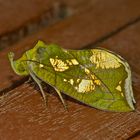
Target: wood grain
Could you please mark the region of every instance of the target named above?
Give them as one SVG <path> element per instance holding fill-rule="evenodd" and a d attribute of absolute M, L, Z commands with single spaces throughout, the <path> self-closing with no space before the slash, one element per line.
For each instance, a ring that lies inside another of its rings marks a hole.
<path fill-rule="evenodd" d="M 7 0 L 3 1 L 0 1 L 0 7 L 1 5 L 0 12 L 0 36 L 1 36 L 10 32 L 16 31 L 18 29 L 24 26 L 25 26 L 31 22 L 41 20 L 40 17 L 44 15 L 44 14 L 48 14 L 48 16 L 52 16 L 52 18 L 54 13 L 55 18 L 59 17 L 59 15 L 63 7 L 61 7 L 62 5 L 69 9 L 74 10 L 74 8 L 77 8 L 79 10 L 77 7 L 81 8 L 80 7 L 82 4 L 83 0 L 76 0 L 78 1 L 70 0 L 65 1 L 63 0 L 45 0 L 47 1 L 41 0 L 33 0 L 35 1 L 29 0 L 24 0 L 24 2 L 21 0 L 15 0 L 13 1 Z M 91 5 L 90 1 L 89 2 Z"/>
<path fill-rule="evenodd" d="M 56 96 L 52 95 L 49 99 L 49 106 L 47 110 L 43 103 L 38 91 L 34 89 L 34 85 L 24 83 L 20 86 L 14 89 L 1 98 L 0 119 L 0 127 L 4 128 L 0 130 L 0 138 L 11 139 L 42 139 L 58 140 L 65 139 L 69 140 L 71 139 L 78 140 L 93 139 L 110 140 L 114 139 L 117 140 L 128 139 L 132 135 L 136 133 L 140 130 L 140 114 L 137 112 L 123 113 L 116 113 L 100 111 L 89 107 L 79 103 L 74 100 L 67 98 L 67 102 L 69 107 L 69 112 L 65 111 L 61 103 Z M 140 60 L 139 50 L 140 52 L 139 45 L 140 45 L 138 36 L 140 33 L 140 22 L 134 25 L 129 27 L 103 43 L 100 45 L 105 47 L 115 51 L 115 52 L 120 53 L 123 57 L 127 59 L 130 64 L 132 68 L 133 74 L 133 82 L 134 94 L 137 102 L 136 107 L 138 112 L 140 110 L 140 93 L 139 95 L 140 89 L 139 87 L 140 83 L 139 73 L 140 75 L 139 66 L 139 62 L 135 60 Z M 52 90 L 49 92 L 54 93 Z M 138 65 L 132 65 L 136 63 Z M 129 53 L 131 50 L 132 54 Z"/>
<path fill-rule="evenodd" d="M 84 11 L 84 10 L 74 16 L 70 17 L 67 19 L 57 24 L 52 26 L 49 28 L 45 28 L 39 32 L 31 36 L 24 39 L 18 43 L 8 48 L 1 52 L 0 53 L 0 64 L 5 66 L 0 68 L 1 77 L 0 92 L 4 89 L 9 87 L 14 86 L 15 81 L 20 80 L 21 78 L 15 75 L 11 69 L 7 58 L 7 54 L 10 50 L 15 52 L 17 57 L 18 57 L 26 50 L 33 47 L 39 39 L 43 40 L 47 43 L 53 42 L 54 43 L 60 44 L 62 47 L 66 48 L 77 49 L 82 48 L 87 45 L 95 42 L 99 39 L 107 35 L 111 32 L 115 31 L 121 27 L 132 21 L 133 21 L 138 18 L 139 18 L 140 12 L 139 8 L 140 4 L 140 1 L 122 0 L 115 1 L 109 0 L 105 2 L 100 1 L 93 4 L 95 6 L 92 6 Z"/>
<path fill-rule="evenodd" d="M 67 4 L 74 8 L 76 14 L 58 23 L 46 28 L 44 28 L 33 35 L 27 37 L 18 43 L 0 52 L 0 62 L 1 66 L 0 71 L 0 81 L 1 79 L 0 89 L 2 96 L 0 96 L 0 139 L 7 140 L 9 139 L 14 140 L 23 139 L 60 140 L 64 139 L 69 140 L 97 140 L 116 140 L 135 139 L 139 139 L 140 131 L 140 87 L 140 47 L 140 40 L 139 36 L 140 32 L 140 20 L 139 22 L 140 14 L 140 0 L 120 0 L 114 1 L 110 0 L 106 1 L 102 0 L 97 0 L 89 1 L 93 4 L 87 4 L 82 0 L 75 1 L 68 1 Z M 79 49 L 85 47 L 95 47 L 96 42 L 101 46 L 117 53 L 127 60 L 131 67 L 132 71 L 132 75 L 134 94 L 136 101 L 136 111 L 128 113 L 117 113 L 101 111 L 87 106 L 78 102 L 70 97 L 64 96 L 68 105 L 69 111 L 65 111 L 57 95 L 52 88 L 47 85 L 45 86 L 46 90 L 45 91 L 50 93 L 48 108 L 45 105 L 38 89 L 34 82 L 30 83 L 23 83 L 27 80 L 15 75 L 12 70 L 7 59 L 7 53 L 10 51 L 14 51 L 18 57 L 26 50 L 33 47 L 39 38 L 49 43 L 51 42 L 59 44 L 64 48 Z M 85 5 L 84 9 L 79 10 L 77 9 Z M 63 0 L 60 2 L 64 3 L 67 2 Z M 32 3 L 33 1 L 28 2 Z"/>
<path fill-rule="evenodd" d="M 13 44 L 18 41 L 19 41 L 24 37 L 36 32 L 41 29 L 41 28 L 50 26 L 50 25 L 60 21 L 67 17 L 68 17 L 77 13 L 84 8 L 91 6 L 89 5 L 94 5 L 94 3 L 98 0 L 90 0 L 86 5 L 85 0 L 66 0 L 68 1 L 62 0 L 33 0 L 25 0 L 24 2 L 20 0 L 15 0 L 13 1 L 7 0 L 3 1 L 0 1 L 0 29 L 0 50 Z"/>
<path fill-rule="evenodd" d="M 46 108 L 38 91 L 37 91 L 31 86 L 27 84 L 24 84 L 8 93 L 1 101 L 0 118 L 0 128 L 1 126 L 0 133 L 1 133 L 0 138 L 10 139 L 14 140 L 15 139 L 39 139 L 46 140 L 44 139 L 58 140 L 65 139 L 69 140 L 72 139 L 76 140 L 81 139 L 81 140 L 90 139 L 103 139 L 108 140 L 117 139 L 119 140 L 128 138 L 132 134 L 140 128 L 140 116 L 136 112 L 126 113 L 115 113 L 100 111 L 78 103 L 74 100 L 67 100 L 69 108 L 69 112 L 65 111 L 60 101 L 54 96 L 50 96 L 48 104 L 50 105 Z"/>

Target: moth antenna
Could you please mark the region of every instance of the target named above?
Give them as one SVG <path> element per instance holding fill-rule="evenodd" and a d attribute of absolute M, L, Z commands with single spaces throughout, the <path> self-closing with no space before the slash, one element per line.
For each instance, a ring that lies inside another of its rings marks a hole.
<path fill-rule="evenodd" d="M 37 61 L 33 60 L 32 60 L 26 59 L 28 60 L 22 60 L 22 62 L 30 62 L 34 63 L 41 64 L 45 66 L 50 67 L 50 66 Z"/>
<path fill-rule="evenodd" d="M 9 52 L 8 54 L 8 58 L 10 62 L 11 66 L 13 69 L 15 73 L 19 75 L 19 74 L 16 70 L 14 64 L 14 53 L 13 52 Z"/>
<path fill-rule="evenodd" d="M 43 64 L 37 61 L 33 60 L 26 59 L 28 60 L 21 60 L 21 62 L 32 62 L 40 64 Z"/>

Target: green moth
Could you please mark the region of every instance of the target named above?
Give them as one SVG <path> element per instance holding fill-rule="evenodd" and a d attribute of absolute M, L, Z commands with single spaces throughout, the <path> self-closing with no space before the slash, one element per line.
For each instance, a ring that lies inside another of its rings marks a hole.
<path fill-rule="evenodd" d="M 129 66 L 127 62 L 120 56 L 110 51 L 100 48 L 91 49 L 83 50 L 67 50 L 62 48 L 57 45 L 53 44 L 47 45 L 42 41 L 38 41 L 38 42 L 34 48 L 29 50 L 24 53 L 22 57 L 17 60 L 13 61 L 14 54 L 11 52 L 8 54 L 11 65 L 14 71 L 19 75 L 24 75 L 22 76 L 30 75 L 38 85 L 41 91 L 43 97 L 46 102 L 47 98 L 40 83 L 43 81 L 50 85 L 55 89 L 59 96 L 65 108 L 66 105 L 61 94 L 61 92 L 81 102 L 98 109 L 110 111 L 121 112 L 127 112 L 135 110 L 134 106 L 135 100 L 133 96 L 131 75 L 131 71 Z"/>

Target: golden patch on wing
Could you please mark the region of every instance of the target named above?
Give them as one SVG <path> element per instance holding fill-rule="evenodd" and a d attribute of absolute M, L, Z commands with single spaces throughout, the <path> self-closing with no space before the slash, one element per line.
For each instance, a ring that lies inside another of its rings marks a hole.
<path fill-rule="evenodd" d="M 86 68 L 85 69 L 84 68 L 85 72 L 87 75 L 90 74 L 90 70 Z"/>
<path fill-rule="evenodd" d="M 71 84 L 72 86 L 74 84 L 74 80 L 72 79 L 66 80 L 68 79 L 63 79 L 64 82 L 67 82 Z"/>
<path fill-rule="evenodd" d="M 63 79 L 64 82 L 67 82 L 67 79 Z"/>
<path fill-rule="evenodd" d="M 90 61 L 94 64 L 96 65 L 96 69 L 99 68 L 106 69 L 113 68 L 117 68 L 121 66 L 121 64 L 119 62 L 118 58 L 112 54 L 106 51 L 102 50 L 94 49 L 93 51 L 92 49 L 92 54 L 94 54 L 90 57 Z"/>
<path fill-rule="evenodd" d="M 91 73 L 91 78 L 94 79 L 96 79 L 96 76 L 92 74 Z"/>
<path fill-rule="evenodd" d="M 94 81 L 94 84 L 99 85 L 101 85 L 101 81 L 98 79 L 97 78 L 94 74 L 91 74 L 89 69 L 85 68 L 85 70 L 84 68 L 85 72 L 93 81 L 94 79 L 93 83 Z"/>
<path fill-rule="evenodd" d="M 72 64 L 74 65 L 78 65 L 80 63 L 75 59 L 71 59 Z"/>
<path fill-rule="evenodd" d="M 72 86 L 74 84 L 74 80 L 72 79 L 70 79 L 69 82 Z"/>
<path fill-rule="evenodd" d="M 39 64 L 39 67 L 42 68 L 45 66 L 43 64 Z"/>
<path fill-rule="evenodd" d="M 117 89 L 115 90 L 122 91 L 121 86 L 119 84 L 116 88 Z"/>
<path fill-rule="evenodd" d="M 67 64 L 70 65 L 78 65 L 80 63 L 75 59 L 69 59 L 71 60 L 66 60 Z"/>
<path fill-rule="evenodd" d="M 122 92 L 121 93 L 120 92 L 121 96 L 125 97 L 124 96 Z"/>
<path fill-rule="evenodd" d="M 121 82 L 123 81 L 119 81 L 119 84 L 123 83 Z"/>
<path fill-rule="evenodd" d="M 70 60 L 66 60 L 67 64 L 69 65 L 73 65 L 71 61 Z"/>
<path fill-rule="evenodd" d="M 101 85 L 101 81 L 96 79 L 95 81 L 94 79 L 94 83 L 97 85 Z"/>
<path fill-rule="evenodd" d="M 119 83 L 116 87 L 116 91 L 117 90 L 120 92 L 121 96 L 124 96 L 122 90 L 121 85 L 122 81 L 119 81 Z"/>
<path fill-rule="evenodd" d="M 50 62 L 56 72 L 57 71 L 62 72 L 70 68 L 69 67 L 65 62 L 64 62 L 60 59 L 56 58 L 54 59 L 55 58 L 50 58 Z"/>
<path fill-rule="evenodd" d="M 79 83 L 80 81 L 80 79 L 77 79 L 76 82 Z"/>
<path fill-rule="evenodd" d="M 84 93 L 92 91 L 95 89 L 95 86 L 92 80 L 88 80 L 84 79 L 79 83 L 78 87 L 75 87 L 76 90 L 81 93 Z"/>

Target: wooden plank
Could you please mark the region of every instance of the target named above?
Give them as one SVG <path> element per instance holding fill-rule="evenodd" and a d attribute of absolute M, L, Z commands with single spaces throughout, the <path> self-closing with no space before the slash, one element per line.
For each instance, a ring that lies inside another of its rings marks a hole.
<path fill-rule="evenodd" d="M 26 0 L 24 2 L 20 0 L 10 1 L 11 0 L 6 0 L 0 2 L 0 26 L 0 49 L 1 49 L 18 40 L 37 29 L 41 24 L 47 24 L 48 22 L 49 21 L 56 18 L 58 19 L 58 15 L 60 14 L 54 15 L 53 14 L 53 13 L 55 9 L 55 4 L 52 3 L 56 1 L 53 1 L 49 0 L 45 1 L 41 0 L 30 1 Z M 60 13 L 60 6 L 56 9 L 59 10 L 56 12 Z"/>
<path fill-rule="evenodd" d="M 93 4 L 97 0 L 89 0 L 88 4 L 85 4 L 85 0 L 76 0 L 78 1 L 70 0 L 65 1 L 63 0 L 33 0 L 35 1 L 24 0 L 24 2 L 20 0 L 10 1 L 11 0 L 6 0 L 0 2 L 0 29 L 0 50 L 3 48 L 8 46 L 12 44 L 26 36 L 39 30 L 39 29 L 49 25 L 55 23 L 55 22 L 67 17 L 78 12 L 85 7 L 85 8 Z"/>
<path fill-rule="evenodd" d="M 69 140 L 71 139 L 75 140 L 80 139 L 82 140 L 87 139 L 101 139 L 113 140 L 111 139 L 119 140 L 126 139 L 140 130 L 140 115 L 138 112 L 122 113 L 105 112 L 89 107 L 77 102 L 73 99 L 67 98 L 69 108 L 69 112 L 65 111 L 60 102 L 56 96 L 50 96 L 49 101 L 49 106 L 46 110 L 44 105 L 38 91 L 34 89 L 34 85 L 27 84 L 25 83 L 6 94 L 1 100 L 0 117 L 0 128 L 1 126 L 0 133 L 1 133 L 0 138 L 10 139 L 8 138 L 17 139 L 24 139 L 28 138 L 33 139 L 61 139 L 65 139 Z M 123 57 L 127 59 L 131 66 L 134 73 L 140 74 L 140 70 L 136 69 L 140 67 L 140 63 L 137 63 L 137 67 L 133 66 L 136 64 L 136 59 L 140 61 L 140 56 L 139 54 L 140 48 L 138 47 L 140 44 L 138 35 L 140 34 L 140 23 L 137 23 L 113 37 L 103 43 L 101 46 L 107 46 L 107 48 L 111 49 L 123 55 Z M 137 102 L 136 106 L 138 111 L 140 109 L 140 93 L 139 95 L 140 89 L 138 85 L 140 85 L 140 78 L 133 74 L 134 90 L 135 97 Z M 131 61 L 131 53 L 126 51 L 133 49 L 133 56 L 135 58 Z M 47 92 L 55 93 L 51 89 L 50 92 L 47 86 Z"/>
<path fill-rule="evenodd" d="M 38 91 L 35 90 L 33 85 L 23 84 L 1 97 L 0 120 L 0 127 L 3 129 L 0 129 L 0 138 L 10 139 L 47 139 L 75 139 L 73 140 L 82 139 L 105 139 L 110 140 L 115 139 L 119 140 L 126 139 L 140 130 L 140 116 L 137 112 L 123 113 L 115 113 L 100 111 L 93 108 L 88 107 L 79 103 L 72 99 L 68 98 L 69 112 L 67 112 L 63 109 L 62 105 L 55 96 L 51 96 L 49 100 L 49 108 L 46 110 Z M 140 89 L 139 87 L 140 83 L 140 62 L 139 64 L 140 56 L 140 48 L 137 46 L 140 46 L 139 36 L 140 32 L 140 22 L 131 26 L 126 29 L 103 43 L 101 46 L 108 48 L 120 54 L 127 59 L 130 64 L 132 68 L 133 74 L 133 78 L 134 92 L 137 103 L 137 110 L 140 110 L 140 93 L 139 95 Z M 89 23 L 90 20 L 87 18 L 86 23 L 82 24 L 83 23 L 79 24 L 75 27 L 71 22 L 73 21 L 69 20 L 65 21 L 65 24 L 61 23 L 53 27 L 47 31 L 51 34 L 47 35 L 46 31 L 40 32 L 39 35 L 45 36 L 45 35 L 53 37 L 48 39 L 48 42 L 53 40 L 63 45 L 69 49 L 72 41 L 72 47 L 79 48 L 82 46 L 95 41 L 93 38 L 94 36 L 90 38 L 90 35 L 94 35 L 96 33 L 91 33 L 87 29 L 82 32 L 82 31 L 78 34 L 75 33 L 83 27 L 86 27 L 81 25 L 89 25 L 87 28 L 91 28 Z M 25 40 L 16 49 L 18 53 L 22 45 L 25 46 L 30 46 L 34 41 L 34 37 L 37 38 L 38 36 L 36 35 L 32 37 Z M 59 33 L 64 33 L 60 35 L 66 38 L 58 37 Z M 81 21 L 81 18 L 75 18 L 75 20 Z M 60 32 L 61 27 L 66 30 Z M 70 36 L 75 35 L 71 40 Z M 90 33 L 88 37 L 84 38 L 89 33 Z M 76 36 L 78 36 L 77 39 L 79 40 L 75 40 Z M 96 40 L 99 37 L 96 36 Z M 102 35 L 100 31 L 100 35 Z M 85 33 L 84 35 L 81 33 Z M 49 92 L 53 93 L 52 91 Z"/>
<path fill-rule="evenodd" d="M 49 43 L 51 42 L 59 44 L 63 47 L 66 48 L 76 49 L 81 48 L 86 45 L 95 42 L 100 38 L 105 36 L 123 26 L 133 21 L 139 17 L 140 13 L 139 7 L 140 5 L 140 1 L 122 0 L 115 1 L 109 0 L 104 2 L 100 1 L 91 8 L 85 10 L 87 11 L 83 11 L 79 14 L 71 17 L 70 18 L 58 23 L 57 25 L 52 26 L 49 28 L 45 28 L 39 32 L 38 33 L 26 38 L 20 42 L 8 48 L 1 52 L 0 53 L 0 64 L 5 67 L 1 67 L 0 71 L 1 75 L 1 77 L 0 92 L 6 88 L 13 87 L 17 84 L 16 80 L 21 80 L 21 78 L 15 75 L 11 69 L 7 57 L 7 52 L 12 51 L 16 52 L 17 57 L 21 55 L 24 51 L 34 46 L 38 39 L 44 40 L 45 41 Z"/>
<path fill-rule="evenodd" d="M 75 140 L 80 139 L 82 140 L 87 139 L 109 139 L 107 140 L 118 139 L 116 140 L 126 139 L 127 137 L 138 129 L 139 129 L 140 119 L 139 115 L 136 113 L 115 113 L 100 111 L 93 108 L 88 107 L 78 103 L 76 101 L 72 100 L 67 101 L 69 108 L 69 112 L 65 111 L 62 105 L 55 96 L 50 96 L 48 109 L 46 109 L 43 101 L 39 94 L 39 91 L 36 91 L 33 87 L 28 85 L 29 84 L 25 84 L 8 93 L 5 98 L 1 99 L 0 118 L 0 128 L 1 126 L 0 133 L 1 133 L 0 138 L 9 139 L 9 138 L 14 139 L 40 139 L 45 140 L 46 138 L 55 140 L 56 139 L 65 139 L 69 140 L 71 139 Z"/>
<path fill-rule="evenodd" d="M 82 8 L 83 8 L 83 3 L 82 5 L 83 1 L 85 5 L 85 1 L 83 0 L 74 1 L 74 0 L 69 1 L 71 0 L 66 1 L 62 0 L 46 0 L 48 1 L 41 0 L 36 0 L 32 1 L 24 0 L 24 2 L 20 0 L 11 1 L 9 0 L 4 0 L 6 1 L 1 1 L 0 4 L 1 8 L 0 9 L 0 36 L 9 32 L 15 31 L 16 30 L 27 24 L 31 21 L 33 21 L 37 20 L 43 15 L 49 13 L 47 14 L 51 14 L 50 16 L 54 16 L 52 14 L 55 14 L 56 18 L 58 17 L 62 9 L 60 8 L 68 8 L 72 10 L 74 10 L 74 8 L 78 7 L 78 11 L 79 10 L 81 5 Z M 89 3 L 91 4 L 90 0 Z M 78 6 L 76 5 L 80 5 L 80 6 Z M 96 0 L 92 0 L 94 1 Z M 63 6 L 65 7 L 62 7 Z"/>

